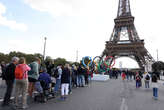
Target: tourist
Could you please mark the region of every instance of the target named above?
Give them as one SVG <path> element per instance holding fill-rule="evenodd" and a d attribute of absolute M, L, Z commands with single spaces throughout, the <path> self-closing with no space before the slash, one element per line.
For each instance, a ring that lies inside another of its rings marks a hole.
<path fill-rule="evenodd" d="M 158 78 L 156 74 L 154 72 L 152 76 L 152 81 L 153 93 L 153 97 L 156 101 L 158 98 Z"/>
<path fill-rule="evenodd" d="M 76 82 L 77 78 L 76 80 L 77 76 L 77 70 L 75 65 L 73 65 L 72 68 L 72 87 L 77 87 L 77 80 Z"/>
<path fill-rule="evenodd" d="M 69 66 L 68 68 L 70 72 L 69 83 L 69 94 L 72 94 L 72 76 L 73 78 L 72 73 L 72 68 Z"/>
<path fill-rule="evenodd" d="M 124 70 L 122 73 L 122 80 L 125 80 L 126 75 Z"/>
<path fill-rule="evenodd" d="M 149 87 L 150 79 L 150 74 L 147 72 L 145 72 L 143 78 L 144 76 L 145 88 L 149 88 L 150 86 Z"/>
<path fill-rule="evenodd" d="M 2 76 L 2 68 L 0 64 L 0 79 Z"/>
<path fill-rule="evenodd" d="M 30 64 L 29 65 L 31 69 L 28 73 L 28 79 L 29 83 L 28 92 L 30 97 L 32 97 L 32 94 L 34 90 L 35 83 L 38 79 L 39 75 L 39 68 L 41 61 L 38 57 L 36 57 L 34 62 L 33 62 Z"/>
<path fill-rule="evenodd" d="M 15 72 L 15 78 L 16 82 L 15 89 L 15 107 L 17 108 L 26 109 L 27 107 L 27 95 L 26 95 L 28 88 L 28 71 L 32 70 L 31 69 L 26 63 L 25 58 L 23 57 L 21 57 L 19 61 L 19 63 L 16 67 Z M 20 95 L 22 95 L 21 99 L 22 99 L 19 103 L 18 100 Z M 19 106 L 21 101 L 21 104 L 22 102 L 21 106 Z"/>
<path fill-rule="evenodd" d="M 2 61 L 0 67 L 1 65 L 1 76 L 4 81 L 5 77 L 6 65 L 4 61 Z"/>
<path fill-rule="evenodd" d="M 41 82 L 41 85 L 44 86 L 43 89 L 50 89 L 51 78 L 49 74 L 47 72 L 46 68 L 43 68 L 42 73 L 40 73 L 38 80 L 39 81 Z M 43 82 L 45 84 L 42 85 Z"/>
<path fill-rule="evenodd" d="M 58 65 L 56 71 L 58 72 L 53 74 L 57 74 L 56 78 L 55 76 L 56 80 L 56 83 L 54 89 L 54 93 L 57 94 L 59 89 L 61 85 L 61 81 L 62 69 L 62 65 Z"/>
<path fill-rule="evenodd" d="M 12 61 L 6 68 L 6 70 L 3 76 L 3 78 L 6 82 L 7 87 L 6 91 L 2 105 L 3 106 L 8 106 L 10 104 L 10 100 L 13 88 L 15 77 L 15 72 L 16 64 L 18 63 L 19 59 L 18 57 L 14 57 L 13 56 Z"/>
<path fill-rule="evenodd" d="M 141 85 L 141 78 L 138 72 L 136 74 L 135 80 L 136 78 L 136 88 L 139 88 Z"/>
<path fill-rule="evenodd" d="M 68 95 L 69 89 L 70 75 L 69 64 L 66 64 L 63 70 L 61 77 L 61 100 L 65 100 L 67 95 Z"/>

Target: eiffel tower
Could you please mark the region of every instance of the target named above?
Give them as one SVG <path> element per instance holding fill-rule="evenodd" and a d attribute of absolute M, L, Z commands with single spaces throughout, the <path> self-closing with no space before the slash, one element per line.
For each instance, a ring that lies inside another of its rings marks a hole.
<path fill-rule="evenodd" d="M 134 18 L 131 13 L 130 4 L 129 0 L 119 0 L 119 3 L 117 15 L 116 19 L 114 19 L 115 25 L 109 41 L 106 41 L 105 49 L 102 55 L 103 56 L 112 56 L 116 59 L 122 57 L 128 57 L 134 59 L 138 64 L 141 70 L 143 70 L 148 61 L 149 62 L 154 62 L 154 60 L 150 53 L 147 50 L 144 45 L 145 44 L 143 39 L 140 39 L 136 30 L 134 23 Z"/>

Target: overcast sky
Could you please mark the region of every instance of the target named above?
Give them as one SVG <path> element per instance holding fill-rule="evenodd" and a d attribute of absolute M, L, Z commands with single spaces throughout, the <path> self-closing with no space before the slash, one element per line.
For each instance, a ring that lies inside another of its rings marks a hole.
<path fill-rule="evenodd" d="M 108 41 L 112 32 L 114 25 L 113 19 L 116 18 L 118 5 L 118 0 L 0 0 L 0 52 L 7 53 L 11 51 L 20 51 L 26 53 L 43 53 L 43 49 L 44 37 L 47 37 L 46 55 L 50 56 L 54 58 L 60 57 L 65 58 L 70 61 L 76 61 L 76 52 L 78 49 L 78 57 L 79 61 L 83 56 L 89 56 L 93 57 L 101 54 L 105 47 L 105 41 Z M 140 38 L 141 39 L 145 39 L 145 46 L 154 58 L 157 59 L 156 50 L 159 49 L 159 60 L 164 60 L 164 55 L 163 46 L 164 40 L 163 35 L 164 17 L 163 13 L 164 7 L 164 0 L 130 0 L 132 14 L 135 18 L 135 25 Z M 128 61 L 130 65 L 135 65 L 136 62 L 130 59 L 123 59 Z M 124 66 L 128 64 L 127 63 L 123 63 Z M 117 63 L 121 61 L 117 61 Z"/>

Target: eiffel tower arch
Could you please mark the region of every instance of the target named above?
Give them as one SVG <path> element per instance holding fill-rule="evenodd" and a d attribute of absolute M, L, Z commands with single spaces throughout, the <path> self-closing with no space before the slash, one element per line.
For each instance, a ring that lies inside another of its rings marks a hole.
<path fill-rule="evenodd" d="M 140 39 L 134 24 L 134 18 L 131 13 L 130 4 L 129 0 L 119 0 L 119 3 L 117 15 L 116 19 L 114 19 L 115 25 L 109 41 L 106 41 L 105 49 L 103 52 L 102 56 L 112 56 L 115 58 L 125 57 L 129 57 L 133 59 L 138 63 L 139 67 L 143 70 L 147 64 L 147 62 L 154 62 L 154 60 L 150 53 L 147 50 L 144 45 L 145 44 L 143 39 Z"/>

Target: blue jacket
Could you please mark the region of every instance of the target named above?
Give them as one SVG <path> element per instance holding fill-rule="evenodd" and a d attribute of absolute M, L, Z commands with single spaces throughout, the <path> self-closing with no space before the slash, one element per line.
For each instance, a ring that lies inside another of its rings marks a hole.
<path fill-rule="evenodd" d="M 51 83 L 51 78 L 49 74 L 47 73 L 41 73 L 38 79 L 40 81 L 44 81 L 46 83 L 47 87 L 45 88 L 49 88 L 49 84 Z"/>

